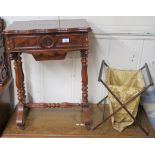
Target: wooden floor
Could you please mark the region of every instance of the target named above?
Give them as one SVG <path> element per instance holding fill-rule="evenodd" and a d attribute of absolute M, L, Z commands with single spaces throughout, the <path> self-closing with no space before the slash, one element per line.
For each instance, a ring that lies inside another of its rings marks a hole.
<path fill-rule="evenodd" d="M 14 113 L 7 125 L 2 135 L 2 137 L 155 137 L 155 131 L 153 131 L 145 115 L 143 110 L 141 110 L 140 114 L 142 122 L 146 129 L 148 128 L 149 132 L 149 136 L 146 136 L 143 132 L 138 126 L 134 125 L 131 126 L 126 129 L 121 133 L 118 132 L 112 128 L 110 120 L 109 120 L 105 123 L 99 128 L 94 131 L 92 130 L 88 130 L 83 126 L 78 126 L 77 124 L 81 123 L 81 110 L 79 109 L 32 109 L 27 117 L 26 126 L 25 130 L 21 130 L 16 127 L 15 119 L 16 117 L 16 113 Z M 99 106 L 95 105 L 91 105 L 92 113 L 92 117 L 93 123 L 92 127 L 96 125 L 98 122 L 102 120 L 102 105 Z M 108 114 L 108 106 L 106 105 L 107 112 Z"/>

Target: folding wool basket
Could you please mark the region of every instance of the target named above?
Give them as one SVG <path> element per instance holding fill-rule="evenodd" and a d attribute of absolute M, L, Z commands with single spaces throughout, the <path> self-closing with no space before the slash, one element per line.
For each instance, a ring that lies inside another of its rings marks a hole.
<path fill-rule="evenodd" d="M 111 118 L 112 125 L 114 129 L 118 130 L 120 132 L 124 130 L 127 127 L 135 122 L 137 122 L 137 123 L 142 130 L 147 134 L 147 131 L 142 127 L 140 123 L 136 121 L 136 118 L 140 101 L 140 97 L 143 92 L 151 86 L 153 85 L 153 83 L 151 75 L 147 64 L 146 64 L 141 68 L 138 70 L 122 70 L 114 69 L 109 67 L 104 60 L 103 60 L 101 65 L 99 77 L 99 81 L 107 88 L 108 92 L 108 96 L 101 100 L 98 104 L 105 100 L 106 99 L 108 99 L 109 104 L 110 114 L 108 117 L 103 119 L 102 122 L 97 125 L 94 129 L 98 128 L 98 127 L 108 119 Z M 147 86 L 145 83 L 144 77 L 142 72 L 145 68 L 149 81 L 149 83 Z M 105 77 L 105 81 L 102 80 L 103 72 L 103 68 L 105 67 L 106 68 Z"/>

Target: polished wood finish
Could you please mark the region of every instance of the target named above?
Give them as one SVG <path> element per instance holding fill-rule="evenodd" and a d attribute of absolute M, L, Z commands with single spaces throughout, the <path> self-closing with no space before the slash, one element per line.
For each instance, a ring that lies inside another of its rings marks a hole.
<path fill-rule="evenodd" d="M 82 51 L 81 50 L 81 54 L 82 60 L 81 58 L 82 66 L 82 73 L 81 71 L 82 79 L 82 94 L 83 106 L 87 106 L 88 98 L 88 85 L 87 87 L 88 83 L 87 66 L 87 63 L 88 51 L 86 50 Z"/>
<path fill-rule="evenodd" d="M 82 68 L 81 74 L 82 78 L 82 99 L 83 103 L 82 101 L 83 110 L 84 112 L 82 116 L 84 121 L 85 121 L 84 123 L 89 126 L 91 123 L 90 118 L 89 120 L 91 113 L 88 103 L 88 82 L 87 67 L 87 62 L 88 52 L 87 50 L 83 50 L 82 52 L 81 50 L 81 54 L 82 60 L 81 58 Z"/>
<path fill-rule="evenodd" d="M 57 21 L 59 20 L 49 21 L 25 21 L 15 22 L 11 25 L 5 29 L 4 33 L 5 35 L 6 49 L 10 56 L 10 59 L 15 61 L 14 62 L 16 78 L 16 85 L 18 93 L 18 98 L 19 104 L 18 102 L 17 125 L 23 129 L 24 125 L 25 110 L 32 108 L 44 108 L 67 107 L 65 108 L 72 107 L 79 107 L 79 104 L 74 104 L 68 103 L 58 104 L 60 103 L 50 105 L 47 103 L 44 105 L 41 103 L 37 105 L 36 104 L 26 103 L 25 99 L 24 76 L 22 67 L 22 63 L 20 54 L 25 53 L 32 54 L 36 61 L 51 60 L 60 60 L 65 59 L 67 53 L 74 51 L 80 51 L 81 53 L 82 73 L 81 71 L 82 81 L 82 101 L 81 105 L 83 113 L 82 117 L 83 123 L 89 126 L 91 122 L 90 117 L 90 109 L 88 103 L 88 81 L 87 68 L 88 46 L 88 34 L 91 30 L 86 21 L 87 20 L 78 19 L 80 20 L 65 20 Z"/>
<path fill-rule="evenodd" d="M 6 28 L 5 33 L 8 34 L 39 34 L 37 33 L 41 34 L 56 33 L 61 33 L 84 32 L 90 32 L 91 30 L 91 29 L 88 24 L 86 20 L 82 19 L 73 19 L 71 20 L 47 20 L 41 21 L 43 20 L 27 21 L 17 21 L 15 22 L 11 25 Z"/>
<path fill-rule="evenodd" d="M 16 122 L 19 127 L 23 128 L 24 126 L 24 106 L 26 102 L 25 90 L 24 83 L 24 75 L 22 67 L 22 63 L 20 53 L 12 53 L 14 60 L 14 65 L 16 80 L 17 93 L 18 97 L 18 109 L 17 122 Z"/>
<path fill-rule="evenodd" d="M 78 105 L 80 109 L 81 105 L 80 103 L 68 103 L 66 102 L 64 103 L 59 104 L 61 103 L 29 103 L 25 104 L 25 107 L 30 108 L 71 108 L 76 107 L 77 109 Z"/>
<path fill-rule="evenodd" d="M 38 54 L 39 56 L 45 54 L 53 60 L 54 58 L 59 56 L 65 58 L 67 52 L 71 51 L 84 50 L 88 49 L 88 34 L 91 30 L 91 28 L 90 28 L 85 20 L 68 20 L 54 21 L 50 20 L 52 21 L 25 21 L 15 22 L 11 25 L 5 29 L 4 34 L 5 32 L 6 46 L 7 50 L 9 53 L 14 52 L 19 52 L 24 51 L 24 53 L 32 53 L 36 60 L 40 60 L 40 58 L 37 59 Z M 65 39 L 64 41 L 63 43 L 63 39 Z M 50 60 L 50 58 L 47 59 Z"/>
<path fill-rule="evenodd" d="M 146 136 L 139 127 L 135 124 L 132 125 L 126 129 L 122 132 L 121 133 L 113 129 L 112 125 L 111 124 L 111 120 L 107 120 L 104 124 L 94 131 L 92 130 L 85 130 L 85 126 L 82 125 L 81 118 L 82 112 L 80 108 L 74 109 L 75 108 L 64 109 L 58 108 L 60 109 L 32 109 L 29 114 L 25 126 L 25 130 L 20 130 L 16 127 L 15 123 L 16 119 L 16 114 L 15 112 L 13 116 L 7 125 L 6 129 L 5 129 L 3 134 L 2 137 L 56 137 L 99 137 L 97 138 L 104 137 L 155 137 L 155 132 L 150 125 L 148 120 L 143 110 L 144 109 L 140 109 L 140 118 L 143 126 L 147 131 L 149 128 L 149 136 Z M 93 122 L 92 128 L 99 122 L 102 120 L 103 106 L 104 105 L 98 105 L 100 106 L 90 104 L 92 110 L 92 114 L 91 116 L 94 123 Z M 109 116 L 109 107 L 110 106 L 106 105 L 105 113 L 105 117 Z"/>

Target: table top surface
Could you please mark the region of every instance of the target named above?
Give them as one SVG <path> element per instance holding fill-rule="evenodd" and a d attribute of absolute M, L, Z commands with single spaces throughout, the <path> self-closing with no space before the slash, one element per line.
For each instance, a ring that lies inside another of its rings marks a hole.
<path fill-rule="evenodd" d="M 4 30 L 4 33 L 7 34 L 21 34 L 38 33 L 49 33 L 66 32 L 90 32 L 91 30 L 91 29 L 88 24 L 86 20 L 84 19 L 74 19 L 70 20 L 42 20 L 24 21 L 16 21 L 14 22 Z"/>
<path fill-rule="evenodd" d="M 54 109 L 31 109 L 26 121 L 25 128 L 25 130 L 21 130 L 17 128 L 16 123 L 16 113 L 13 114 L 6 127 L 4 131 L 2 136 L 3 138 L 8 137 L 27 137 L 36 138 L 41 137 L 39 138 L 56 137 L 75 137 L 82 138 L 80 137 L 89 138 L 106 138 L 110 137 L 112 138 L 116 137 L 118 138 L 122 137 L 126 138 L 137 137 L 142 138 L 146 137 L 148 138 L 139 127 L 135 124 L 132 125 L 126 129 L 122 132 L 119 132 L 113 129 L 111 123 L 111 119 L 107 120 L 102 126 L 95 130 L 87 130 L 84 126 L 76 125 L 80 123 L 81 123 L 81 117 L 82 113 L 81 108 L 58 109 L 57 109 L 53 108 Z M 92 123 L 93 121 L 92 128 L 102 120 L 103 112 L 103 104 L 99 106 L 90 104 L 90 106 L 92 110 Z M 145 129 L 149 129 L 149 137 L 155 137 L 155 131 L 153 130 L 143 109 L 141 107 L 139 108 L 140 112 L 139 115 L 141 119 L 141 122 Z M 105 106 L 105 116 L 106 118 L 109 114 L 109 107 L 106 103 Z"/>

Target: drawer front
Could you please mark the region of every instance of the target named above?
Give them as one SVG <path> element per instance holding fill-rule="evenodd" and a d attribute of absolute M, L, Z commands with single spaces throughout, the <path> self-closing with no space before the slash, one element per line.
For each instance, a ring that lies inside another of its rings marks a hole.
<path fill-rule="evenodd" d="M 10 36 L 6 37 L 6 41 L 7 51 L 12 51 L 17 50 L 15 51 L 26 50 L 32 50 L 57 49 L 63 49 L 63 48 L 67 50 L 73 47 L 75 50 L 76 46 L 77 48 L 84 47 L 88 46 L 88 39 L 87 34 L 54 34 L 52 35 L 41 35 L 31 36 L 27 35 Z"/>
<path fill-rule="evenodd" d="M 10 36 L 8 37 L 6 37 L 6 43 L 7 51 L 22 50 L 37 49 L 41 48 L 39 44 L 39 37 L 37 36 L 12 36 L 14 37 Z"/>
<path fill-rule="evenodd" d="M 66 34 L 62 35 L 58 35 L 56 36 L 57 38 L 57 42 L 56 47 L 82 47 L 85 41 L 85 36 L 81 34 L 75 34 L 73 35 Z"/>

